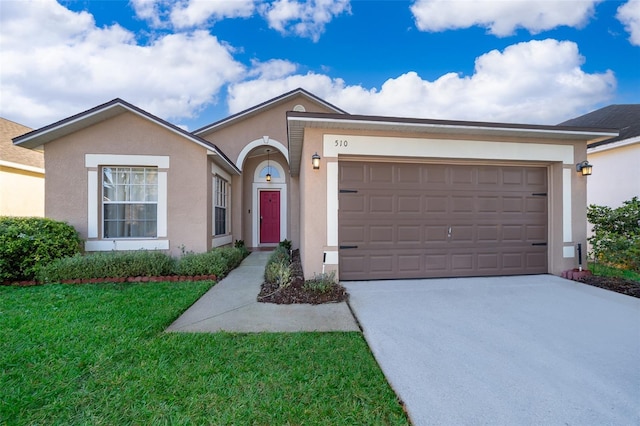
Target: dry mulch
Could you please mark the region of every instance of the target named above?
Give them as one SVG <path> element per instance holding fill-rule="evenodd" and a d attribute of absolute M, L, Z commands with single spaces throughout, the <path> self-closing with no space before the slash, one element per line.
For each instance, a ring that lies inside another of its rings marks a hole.
<path fill-rule="evenodd" d="M 305 288 L 305 281 L 298 250 L 294 250 L 292 256 L 292 282 L 287 286 L 283 288 L 278 288 L 278 283 L 270 283 L 264 282 L 261 287 L 261 290 L 257 298 L 258 302 L 281 304 L 291 304 L 300 303 L 313 304 L 336 303 L 348 300 L 348 294 L 345 288 L 336 282 L 328 291 L 324 292 L 316 291 Z"/>
<path fill-rule="evenodd" d="M 622 278 L 599 276 L 592 275 L 587 277 L 580 278 L 578 281 L 590 285 L 623 294 L 638 298 L 640 298 L 640 282 L 630 280 Z"/>

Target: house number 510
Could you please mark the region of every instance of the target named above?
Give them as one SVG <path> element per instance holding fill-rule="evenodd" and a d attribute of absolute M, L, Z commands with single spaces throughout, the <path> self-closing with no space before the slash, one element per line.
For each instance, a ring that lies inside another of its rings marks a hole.
<path fill-rule="evenodd" d="M 336 139 L 334 143 L 334 146 L 337 147 L 347 147 L 348 145 L 348 141 L 346 140 L 340 140 Z"/>

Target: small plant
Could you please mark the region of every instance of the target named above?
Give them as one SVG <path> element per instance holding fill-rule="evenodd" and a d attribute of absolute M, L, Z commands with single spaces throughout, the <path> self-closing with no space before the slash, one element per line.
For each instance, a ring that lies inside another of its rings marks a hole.
<path fill-rule="evenodd" d="M 265 279 L 269 282 L 277 284 L 279 288 L 284 288 L 290 285 L 292 276 L 290 265 L 288 263 L 280 262 L 272 262 L 267 265 L 265 272 Z"/>
<path fill-rule="evenodd" d="M 288 240 L 285 239 L 279 243 L 279 247 L 283 247 L 284 248 L 288 251 L 290 252 L 292 248 L 292 242 Z"/>
<path fill-rule="evenodd" d="M 276 283 L 280 288 L 288 286 L 291 282 L 292 277 L 291 264 L 291 256 L 289 250 L 284 246 L 280 245 L 273 251 L 268 260 L 265 269 L 265 280 L 270 283 Z"/>
<path fill-rule="evenodd" d="M 322 293 L 326 293 L 330 291 L 335 286 L 336 282 L 335 275 L 335 271 L 328 273 L 314 274 L 313 279 L 305 281 L 304 286 L 305 290 L 307 290 Z"/>
<path fill-rule="evenodd" d="M 244 240 L 235 240 L 234 247 L 239 250 L 240 250 L 241 254 L 242 252 L 243 258 L 249 255 L 250 252 L 249 251 L 245 244 Z"/>

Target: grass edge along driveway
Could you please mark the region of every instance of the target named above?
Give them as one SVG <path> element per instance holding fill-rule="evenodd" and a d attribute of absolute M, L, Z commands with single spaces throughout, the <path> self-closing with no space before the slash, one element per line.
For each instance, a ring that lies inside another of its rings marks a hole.
<path fill-rule="evenodd" d="M 0 287 L 0 424 L 366 424 L 408 424 L 405 414 L 360 333 L 319 333 L 199 334 L 163 333 L 166 327 L 211 287 L 212 282 L 52 285 L 33 287 Z"/>

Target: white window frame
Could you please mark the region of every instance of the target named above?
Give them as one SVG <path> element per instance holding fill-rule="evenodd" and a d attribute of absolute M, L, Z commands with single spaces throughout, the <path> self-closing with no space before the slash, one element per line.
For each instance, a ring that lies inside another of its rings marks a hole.
<path fill-rule="evenodd" d="M 229 194 L 229 190 L 230 186 L 228 181 L 223 177 L 216 173 L 213 177 L 213 201 L 212 205 L 213 209 L 212 216 L 213 214 L 213 233 L 214 237 L 218 237 L 230 234 L 229 218 L 230 220 L 229 209 L 229 203 L 230 199 Z M 217 207 L 225 210 L 224 219 L 224 224 L 225 228 L 223 233 L 217 233 L 216 212 Z"/>
<path fill-rule="evenodd" d="M 167 199 L 167 176 L 170 165 L 170 156 L 129 155 L 102 154 L 85 154 L 85 166 L 87 170 L 87 240 L 85 244 L 86 251 L 137 250 L 141 249 L 156 250 L 169 250 L 167 223 L 168 204 Z M 102 180 L 99 175 L 101 166 L 148 167 L 158 167 L 157 231 L 157 238 L 139 238 L 105 239 L 98 233 L 101 228 L 99 209 L 102 205 L 101 199 L 102 191 Z"/>
<path fill-rule="evenodd" d="M 116 174 L 126 170 L 133 171 L 133 169 L 140 169 L 145 171 L 145 178 L 147 174 L 147 170 L 151 171 L 151 170 L 155 171 L 156 177 L 156 182 L 152 185 L 145 181 L 141 186 L 145 186 L 145 193 L 148 187 L 155 187 L 156 191 L 158 186 L 157 179 L 157 167 L 141 166 L 105 166 L 100 167 L 101 184 L 102 198 L 101 196 L 102 208 L 102 217 L 101 221 L 102 229 L 102 234 L 106 239 L 106 225 L 107 221 L 105 213 L 105 206 L 110 205 L 152 205 L 156 206 L 156 231 L 155 235 L 150 237 L 146 236 L 134 237 L 127 236 L 111 237 L 107 237 L 110 239 L 153 239 L 157 238 L 157 195 L 155 200 L 150 201 L 146 200 L 115 200 L 105 201 L 105 169 L 112 169 Z M 114 187 L 123 186 L 117 182 L 113 182 Z M 128 183 L 127 186 L 132 185 L 132 183 Z"/>
<path fill-rule="evenodd" d="M 212 184 L 211 195 L 212 196 L 211 203 L 211 243 L 212 247 L 217 247 L 227 245 L 233 243 L 232 226 L 232 199 L 233 195 L 232 188 L 232 176 L 213 162 L 211 164 L 211 179 Z M 226 234 L 215 235 L 215 219 L 216 197 L 216 177 L 218 177 L 226 182 Z"/>

